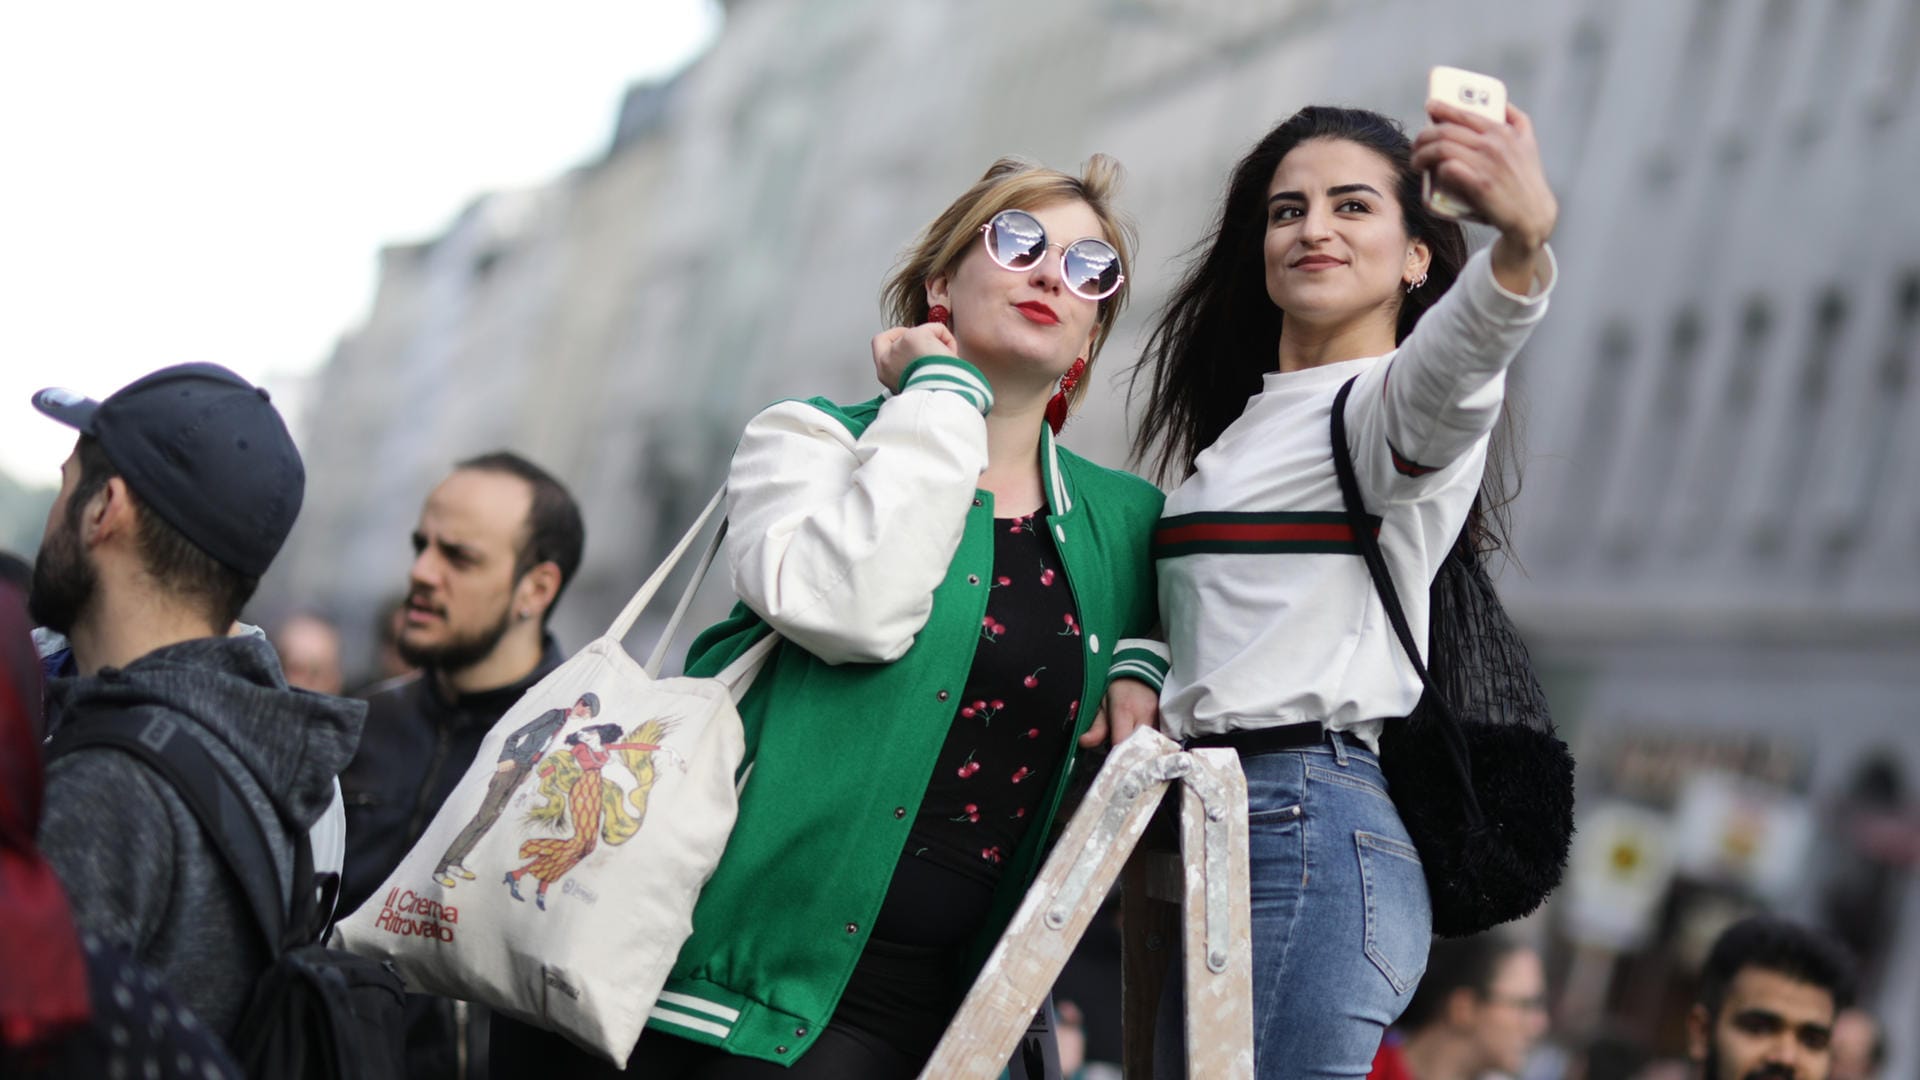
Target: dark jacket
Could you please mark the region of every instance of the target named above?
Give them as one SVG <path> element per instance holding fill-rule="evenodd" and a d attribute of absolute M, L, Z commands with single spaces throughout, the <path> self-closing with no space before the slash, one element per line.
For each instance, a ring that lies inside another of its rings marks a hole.
<path fill-rule="evenodd" d="M 416 673 L 375 686 L 367 696 L 368 716 L 360 748 L 341 777 L 347 820 L 348 843 L 339 912 L 350 913 L 372 896 L 412 848 L 472 764 L 488 731 L 533 685 L 566 659 L 550 635 L 537 668 L 522 681 L 494 690 L 446 698 L 433 679 Z M 480 1007 L 422 995 L 410 995 L 407 1004 L 407 1076 L 475 1080 L 486 1076 L 487 1019 Z"/>
<path fill-rule="evenodd" d="M 359 749 L 341 777 L 349 840 L 338 911 L 350 914 L 373 895 L 418 840 L 474 760 L 482 741 L 499 718 L 535 683 L 565 660 L 552 636 L 546 638 L 538 667 L 522 681 L 502 688 L 446 698 L 432 679 L 416 672 L 378 685 L 367 694 L 367 720 Z"/>
<path fill-rule="evenodd" d="M 39 843 L 66 886 L 80 927 L 124 945 L 210 1027 L 229 1034 L 270 957 L 242 890 L 173 786 L 143 762 L 112 748 L 92 747 L 65 754 L 50 763 Z M 46 694 L 49 730 L 84 716 L 112 716 L 140 726 L 158 717 L 177 721 L 241 782 L 272 850 L 284 897 L 291 897 L 293 852 L 288 836 L 307 833 L 333 799 L 333 780 L 354 752 L 365 713 L 364 703 L 288 688 L 272 646 L 257 636 L 197 639 L 158 649 L 123 668 L 53 680 Z"/>

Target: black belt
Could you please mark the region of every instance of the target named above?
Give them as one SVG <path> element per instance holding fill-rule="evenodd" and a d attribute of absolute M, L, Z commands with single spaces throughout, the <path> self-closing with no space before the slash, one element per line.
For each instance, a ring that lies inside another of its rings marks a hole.
<path fill-rule="evenodd" d="M 1324 726 L 1316 722 L 1304 722 L 1263 729 L 1243 729 L 1195 737 L 1184 742 L 1183 749 L 1231 748 L 1242 757 L 1309 748 L 1326 743 L 1329 736 Z M 1344 731 L 1334 734 L 1352 748 L 1365 750 L 1365 745 Z"/>

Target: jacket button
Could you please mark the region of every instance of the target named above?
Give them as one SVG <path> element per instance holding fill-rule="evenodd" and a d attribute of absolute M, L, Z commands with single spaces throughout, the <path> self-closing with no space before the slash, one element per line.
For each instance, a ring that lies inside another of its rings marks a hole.
<path fill-rule="evenodd" d="M 984 505 L 982 500 L 976 497 L 972 501 L 972 505 L 975 507 L 981 507 Z"/>
<path fill-rule="evenodd" d="M 783 1054 L 787 1053 L 789 1048 L 783 1044 L 775 1048 L 777 1054 Z"/>
<path fill-rule="evenodd" d="M 1091 634 L 1088 639 L 1088 645 L 1091 652 L 1097 655 L 1100 651 L 1100 643 L 1097 634 Z"/>
<path fill-rule="evenodd" d="M 808 1029 L 803 1026 L 796 1028 L 795 1033 L 794 1032 L 796 1038 L 805 1038 Z"/>
<path fill-rule="evenodd" d="M 858 927 L 856 923 L 849 922 L 845 927 L 846 931 L 849 935 L 854 935 L 858 933 Z"/>
<path fill-rule="evenodd" d="M 936 696 L 938 701 L 942 701 L 943 702 L 949 699 L 949 692 L 943 689 L 937 692 Z"/>
<path fill-rule="evenodd" d="M 896 819 L 904 819 L 906 812 L 905 808 L 903 806 L 895 808 L 894 815 Z"/>
<path fill-rule="evenodd" d="M 978 575 L 969 574 L 968 579 L 968 584 L 976 586 L 979 584 L 979 579 Z"/>

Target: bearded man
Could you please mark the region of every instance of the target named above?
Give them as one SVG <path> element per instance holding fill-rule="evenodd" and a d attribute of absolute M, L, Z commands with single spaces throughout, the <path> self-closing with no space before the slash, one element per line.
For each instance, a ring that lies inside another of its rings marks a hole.
<path fill-rule="evenodd" d="M 520 455 L 501 451 L 463 461 L 428 495 L 411 539 L 414 552 L 397 646 L 402 657 L 419 670 L 368 690 L 368 715 L 359 750 L 341 777 L 347 808 L 348 851 L 339 911 L 352 912 L 375 892 L 410 850 L 473 762 L 488 731 L 524 693 L 565 659 L 546 626 L 582 558 L 585 528 L 575 500 L 558 480 Z M 487 1035 L 484 1012 L 461 1002 L 419 997 L 409 1000 L 408 1076 L 484 1079 Z"/>
<path fill-rule="evenodd" d="M 1689 1052 L 1702 1080 L 1829 1080 L 1832 1063 L 1832 1040 L 1836 1015 L 1853 1003 L 1854 962 L 1836 938 L 1779 917 L 1759 915 L 1734 923 L 1715 941 L 1702 972 L 1698 997 L 1688 1017 Z"/>

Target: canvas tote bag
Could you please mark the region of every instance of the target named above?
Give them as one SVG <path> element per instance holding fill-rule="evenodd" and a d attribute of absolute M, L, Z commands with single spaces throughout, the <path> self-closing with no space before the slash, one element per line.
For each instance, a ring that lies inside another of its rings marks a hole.
<path fill-rule="evenodd" d="M 722 501 L 723 489 L 602 635 L 537 683 L 493 726 L 467 772 L 418 842 L 378 891 L 336 928 L 345 949 L 395 964 L 411 991 L 472 1000 L 562 1035 L 623 1066 L 687 936 L 697 896 L 721 857 L 737 812 L 736 774 L 745 750 L 736 703 L 779 640 L 772 633 L 714 678 L 657 678 L 669 643 L 718 548 L 723 520 L 645 666 L 628 655 L 621 642 Z"/>

